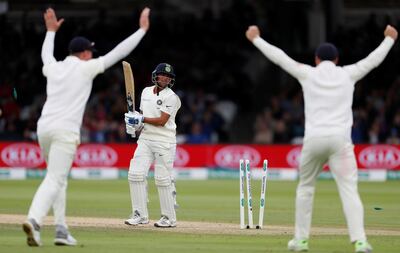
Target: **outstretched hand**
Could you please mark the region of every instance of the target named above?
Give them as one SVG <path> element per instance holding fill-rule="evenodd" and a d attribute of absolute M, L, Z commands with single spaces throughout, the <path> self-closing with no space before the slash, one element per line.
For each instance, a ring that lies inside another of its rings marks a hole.
<path fill-rule="evenodd" d="M 253 26 L 249 26 L 246 32 L 246 37 L 252 42 L 255 38 L 260 36 L 260 32 L 258 26 L 252 25 Z"/>
<path fill-rule="evenodd" d="M 52 8 L 48 8 L 44 14 L 44 18 L 47 30 L 56 32 L 60 27 L 64 21 L 64 19 L 57 20 L 57 18 L 55 12 Z"/>
<path fill-rule="evenodd" d="M 398 34 L 397 30 L 393 27 L 389 25 L 387 25 L 384 32 L 384 36 L 389 36 L 393 38 L 395 40 L 397 39 L 398 35 Z"/>
<path fill-rule="evenodd" d="M 143 9 L 141 13 L 139 22 L 140 28 L 141 28 L 146 31 L 148 30 L 150 25 L 149 16 L 150 12 L 150 8 L 147 7 Z"/>

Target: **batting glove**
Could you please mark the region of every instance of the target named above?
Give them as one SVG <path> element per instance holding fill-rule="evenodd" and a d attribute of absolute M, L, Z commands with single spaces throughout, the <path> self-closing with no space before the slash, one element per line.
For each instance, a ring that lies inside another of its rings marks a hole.
<path fill-rule="evenodd" d="M 135 127 L 132 126 L 128 124 L 126 124 L 126 133 L 132 136 L 132 138 L 135 138 L 136 136 L 136 131 Z"/>
<path fill-rule="evenodd" d="M 125 113 L 125 123 L 135 127 L 138 128 L 142 125 L 143 125 L 144 118 L 142 114 L 135 112 L 136 113 L 129 112 L 127 113 Z"/>

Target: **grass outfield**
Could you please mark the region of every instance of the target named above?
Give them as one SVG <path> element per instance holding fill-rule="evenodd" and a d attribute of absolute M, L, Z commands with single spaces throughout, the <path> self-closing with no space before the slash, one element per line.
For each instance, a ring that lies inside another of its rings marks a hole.
<path fill-rule="evenodd" d="M 250 234 L 243 230 L 241 234 L 175 233 L 173 229 L 157 231 L 152 230 L 84 227 L 71 227 L 71 231 L 80 243 L 78 247 L 72 248 L 54 247 L 52 243 L 54 231 L 50 225 L 43 229 L 42 238 L 45 245 L 40 252 L 125 252 L 271 252 L 287 252 L 286 244 L 293 234 L 274 235 Z M 200 221 L 238 224 L 239 218 L 239 189 L 238 180 L 209 180 L 207 181 L 178 181 L 177 185 L 180 208 L 177 214 L 178 221 Z M 374 248 L 374 252 L 400 252 L 400 200 L 400 181 L 391 181 L 383 183 L 361 182 L 359 188 L 365 210 L 366 229 L 389 230 L 397 231 L 397 235 L 377 235 L 369 236 L 369 240 Z M 69 180 L 67 216 L 105 217 L 121 219 L 121 224 L 130 212 L 130 204 L 127 180 L 93 181 Z M 265 230 L 271 225 L 293 226 L 294 208 L 295 182 L 268 181 L 265 217 Z M 336 187 L 333 181 L 318 181 L 314 208 L 313 227 L 345 228 L 345 223 Z M 0 214 L 21 214 L 26 215 L 34 193 L 40 183 L 38 179 L 24 181 L 0 181 Z M 33 249 L 27 247 L 20 224 L 3 224 L 0 220 L 0 252 L 32 252 Z M 349 243 L 347 234 L 337 235 L 324 235 L 312 234 L 310 242 L 310 252 L 327 252 L 336 253 L 353 252 L 353 246 Z M 149 212 L 152 220 L 159 218 L 159 208 L 158 197 L 153 181 L 149 182 L 150 194 Z M 253 201 L 259 197 L 259 182 L 253 182 Z M 258 202 L 254 212 L 255 223 L 258 219 Z M 376 206 L 383 210 L 375 210 Z"/>

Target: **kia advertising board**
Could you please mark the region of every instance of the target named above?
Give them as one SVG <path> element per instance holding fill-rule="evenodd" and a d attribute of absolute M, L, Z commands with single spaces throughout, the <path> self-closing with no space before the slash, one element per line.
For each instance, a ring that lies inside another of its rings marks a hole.
<path fill-rule="evenodd" d="M 28 167 L 28 168 L 41 166 L 44 162 L 44 158 L 38 145 L 29 143 L 13 143 L 9 144 L 1 145 L 1 161 L 0 165 L 3 167 Z"/>
<path fill-rule="evenodd" d="M 269 159 L 269 168 L 278 169 L 296 169 L 299 165 L 301 157 L 301 146 L 295 145 L 221 145 L 179 145 L 176 152 L 175 167 L 180 170 L 190 170 L 202 168 L 213 169 L 221 169 L 238 170 L 239 159 L 249 159 L 252 167 L 256 167 L 261 168 L 264 159 Z M 84 144 L 79 146 L 73 164 L 73 168 L 117 168 L 127 170 L 137 144 Z M 356 145 L 355 150 L 358 166 L 361 169 L 392 170 L 400 170 L 400 145 Z M 36 143 L 8 143 L 4 142 L 0 144 L 0 167 L 5 168 L 45 168 L 45 161 L 40 149 Z"/>

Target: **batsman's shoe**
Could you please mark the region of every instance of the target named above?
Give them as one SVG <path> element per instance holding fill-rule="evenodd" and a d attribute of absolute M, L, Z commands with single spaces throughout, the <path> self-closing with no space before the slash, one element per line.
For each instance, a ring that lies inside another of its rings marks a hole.
<path fill-rule="evenodd" d="M 288 242 L 288 250 L 298 252 L 304 252 L 309 250 L 308 245 L 308 240 L 301 240 L 293 239 Z"/>
<path fill-rule="evenodd" d="M 365 240 L 359 240 L 355 242 L 355 252 L 358 253 L 368 253 L 372 252 L 372 246 Z"/>
<path fill-rule="evenodd" d="M 30 219 L 23 223 L 23 229 L 27 236 L 27 245 L 35 247 L 40 246 L 42 245 L 40 237 L 40 227 L 36 221 L 34 219 L 30 218 Z"/>
<path fill-rule="evenodd" d="M 67 228 L 61 225 L 56 225 L 56 231 L 55 235 L 54 244 L 58 246 L 75 246 L 77 245 L 77 241 L 70 233 Z"/>
<path fill-rule="evenodd" d="M 123 222 L 127 225 L 131 225 L 135 226 L 141 224 L 147 224 L 149 223 L 149 219 L 147 217 L 143 217 L 139 215 L 141 214 L 136 210 L 135 211 L 131 218 L 128 219 Z"/>
<path fill-rule="evenodd" d="M 172 227 L 176 227 L 176 221 L 170 220 L 167 216 L 163 215 L 162 215 L 159 221 L 157 221 L 154 225 L 155 227 L 166 228 Z"/>

